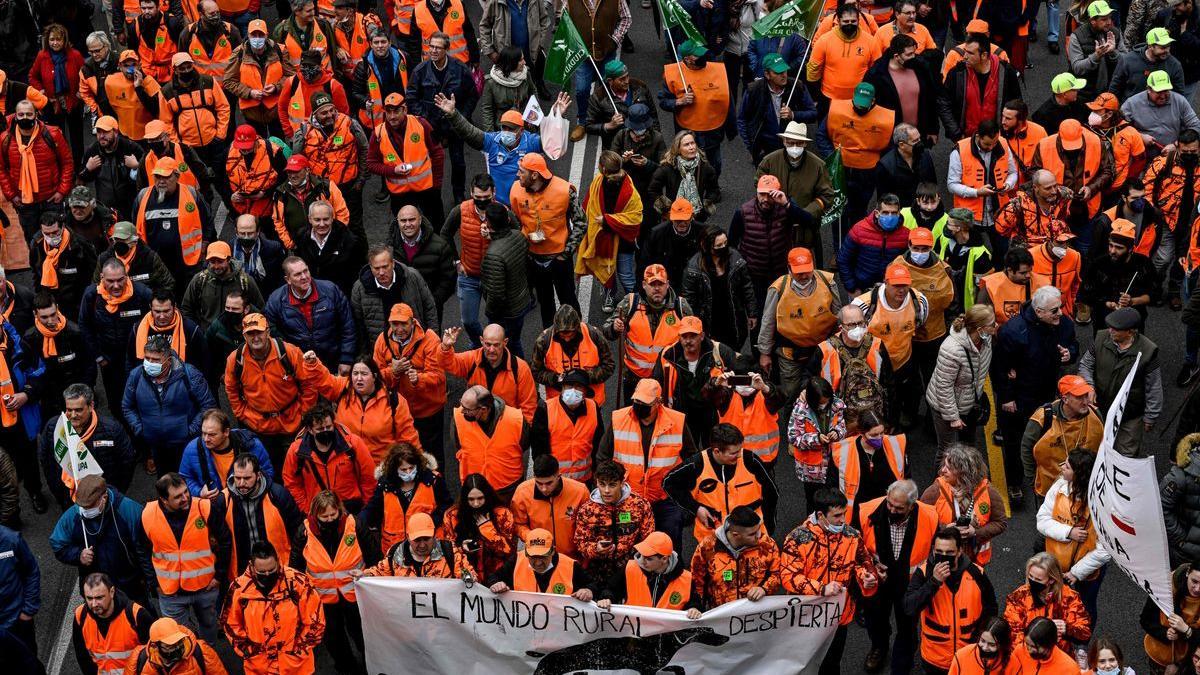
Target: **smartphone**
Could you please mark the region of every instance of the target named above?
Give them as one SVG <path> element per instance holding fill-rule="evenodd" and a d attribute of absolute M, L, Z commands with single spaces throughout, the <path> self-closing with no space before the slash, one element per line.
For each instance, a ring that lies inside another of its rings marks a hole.
<path fill-rule="evenodd" d="M 750 386 L 753 381 L 752 377 L 749 375 L 732 375 L 727 378 L 727 380 L 730 386 Z"/>
<path fill-rule="evenodd" d="M 955 523 L 957 527 L 966 527 L 970 525 L 971 519 L 969 516 L 963 516 L 956 519 L 956 523 Z"/>

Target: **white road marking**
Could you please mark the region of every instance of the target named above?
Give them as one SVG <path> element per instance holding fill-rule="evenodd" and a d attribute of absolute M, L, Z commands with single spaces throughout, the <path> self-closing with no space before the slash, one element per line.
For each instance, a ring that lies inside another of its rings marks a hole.
<path fill-rule="evenodd" d="M 581 142 L 573 144 L 569 179 L 570 183 L 576 186 L 581 200 L 588 186 L 583 184 L 583 171 L 586 161 L 586 155 L 593 141 L 596 141 L 597 146 L 591 174 L 594 175 L 601 149 L 599 145 L 599 138 L 588 134 Z M 580 280 L 577 294 L 582 322 L 586 324 L 589 319 L 594 281 L 593 276 L 587 275 Z"/>
<path fill-rule="evenodd" d="M 50 659 L 48 670 L 49 675 L 59 675 L 61 671 L 70 644 L 73 625 L 73 615 L 76 607 L 83 602 L 79 593 L 77 584 L 73 582 L 70 585 L 71 591 L 64 614 L 61 620 L 57 638 Z"/>

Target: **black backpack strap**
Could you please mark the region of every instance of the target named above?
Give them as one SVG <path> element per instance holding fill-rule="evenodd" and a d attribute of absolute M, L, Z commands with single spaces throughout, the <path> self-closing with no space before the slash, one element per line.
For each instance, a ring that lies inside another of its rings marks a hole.
<path fill-rule="evenodd" d="M 1041 433 L 1041 437 L 1044 437 L 1051 427 L 1054 421 L 1053 402 L 1049 402 L 1042 405 L 1043 416 Z"/>
<path fill-rule="evenodd" d="M 455 556 L 453 543 L 444 539 L 440 539 L 438 542 L 444 557 L 447 561 L 451 572 L 453 572 L 455 560 Z"/>

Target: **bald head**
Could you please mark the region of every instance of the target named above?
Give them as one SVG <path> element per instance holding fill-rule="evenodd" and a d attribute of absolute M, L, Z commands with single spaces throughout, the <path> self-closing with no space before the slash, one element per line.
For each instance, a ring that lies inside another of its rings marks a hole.
<path fill-rule="evenodd" d="M 251 214 L 242 214 L 235 220 L 235 233 L 238 238 L 248 239 L 257 236 L 259 228 L 256 215 Z"/>
<path fill-rule="evenodd" d="M 201 15 L 205 18 L 215 22 L 220 20 L 220 11 L 218 3 L 213 0 L 202 0 L 197 5 Z"/>
<path fill-rule="evenodd" d="M 504 328 L 498 324 L 489 324 L 484 329 L 481 336 L 481 347 L 484 357 L 493 368 L 500 366 L 505 356 L 508 341 Z"/>
<path fill-rule="evenodd" d="M 406 238 L 411 240 L 416 238 L 419 233 L 421 226 L 421 214 L 417 207 L 410 205 L 406 205 L 399 210 L 397 214 L 397 223 L 402 235 Z"/>
<path fill-rule="evenodd" d="M 493 401 L 492 395 L 486 387 L 479 385 L 468 387 L 460 397 L 460 413 L 466 421 L 485 421 L 490 417 Z"/>
<path fill-rule="evenodd" d="M 838 314 L 838 319 L 841 324 L 860 322 L 864 319 L 864 315 L 862 311 L 858 306 L 851 304 L 847 304 L 842 307 Z"/>
<path fill-rule="evenodd" d="M 1037 186 L 1045 188 L 1053 187 L 1057 182 L 1054 172 L 1044 169 L 1038 169 L 1033 176 L 1033 181 Z"/>

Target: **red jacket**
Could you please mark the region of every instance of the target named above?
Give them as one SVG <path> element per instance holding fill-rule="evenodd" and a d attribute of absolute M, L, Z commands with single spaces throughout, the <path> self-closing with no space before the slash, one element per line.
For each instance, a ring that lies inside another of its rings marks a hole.
<path fill-rule="evenodd" d="M 34 132 L 33 151 L 37 166 L 38 189 L 33 199 L 38 202 L 48 200 L 56 192 L 65 197 L 72 188 L 74 181 L 73 161 L 70 149 L 62 132 L 56 127 L 39 122 Z M 12 201 L 19 196 L 21 161 L 20 153 L 14 134 L 19 133 L 14 124 L 0 136 L 0 189 L 7 200 Z"/>
<path fill-rule="evenodd" d="M 298 81 L 303 90 L 302 117 L 304 121 L 308 121 L 311 115 L 311 96 L 318 91 L 327 91 L 330 95 L 336 110 L 344 114 L 350 114 L 350 109 L 344 87 L 339 81 L 332 79 L 331 73 L 325 72 L 316 83 L 305 82 L 298 74 L 281 80 L 281 94 L 277 103 L 277 111 L 279 120 L 283 130 L 285 139 L 291 139 L 297 131 L 289 117 L 289 109 L 292 97 L 295 92 L 294 86 Z"/>
<path fill-rule="evenodd" d="M 29 73 L 29 85 L 43 92 L 51 101 L 50 105 L 52 110 L 56 94 L 54 90 L 54 67 L 50 52 L 46 49 L 42 49 L 37 54 Z M 66 73 L 68 81 L 68 88 L 64 95 L 68 110 L 76 110 L 81 103 L 77 93 L 79 88 L 79 76 L 84 63 L 84 57 L 79 51 L 73 48 L 68 48 L 67 52 Z"/>

